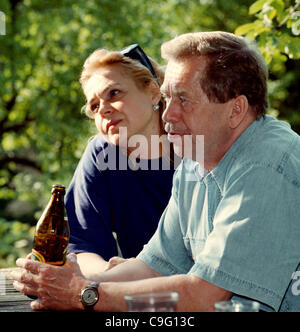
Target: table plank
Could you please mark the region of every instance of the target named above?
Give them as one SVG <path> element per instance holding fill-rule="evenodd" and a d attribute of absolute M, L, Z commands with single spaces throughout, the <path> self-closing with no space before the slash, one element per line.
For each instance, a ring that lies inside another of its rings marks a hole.
<path fill-rule="evenodd" d="M 29 312 L 33 311 L 30 306 L 31 299 L 21 293 L 16 291 L 13 286 L 13 281 L 10 277 L 10 273 L 17 270 L 20 271 L 23 269 L 19 268 L 7 268 L 5 269 L 0 269 L 0 312 Z"/>

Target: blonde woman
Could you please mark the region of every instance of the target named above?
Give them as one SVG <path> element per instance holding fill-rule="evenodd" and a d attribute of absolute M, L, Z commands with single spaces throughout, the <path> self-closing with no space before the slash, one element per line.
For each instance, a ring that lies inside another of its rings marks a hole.
<path fill-rule="evenodd" d="M 149 59 L 138 45 L 133 45 L 121 52 L 114 52 L 103 49 L 97 50 L 88 57 L 84 64 L 80 80 L 87 101 L 85 109 L 87 115 L 93 118 L 99 134 L 90 140 L 76 170 L 66 196 L 66 206 L 71 232 L 69 251 L 76 253 L 82 271 L 86 277 L 93 278 L 100 272 L 120 261 L 120 259 L 114 258 L 108 263 L 110 258 L 118 255 L 117 246 L 113 232 L 117 235 L 119 247 L 124 258 L 136 256 L 154 233 L 161 215 L 168 202 L 171 192 L 174 164 L 169 162 L 170 153 L 163 157 L 163 151 L 171 152 L 167 140 L 158 140 L 152 138 L 162 137 L 165 132 L 161 117 L 164 108 L 159 85 L 163 83 L 164 71 L 157 63 Z"/>

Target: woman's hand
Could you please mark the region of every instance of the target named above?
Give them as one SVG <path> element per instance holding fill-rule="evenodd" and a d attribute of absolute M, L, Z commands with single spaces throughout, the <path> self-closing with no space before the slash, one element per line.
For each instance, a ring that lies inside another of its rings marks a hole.
<path fill-rule="evenodd" d="M 89 284 L 89 281 L 83 277 L 78 264 L 77 259 L 75 254 L 71 254 L 67 256 L 67 262 L 62 266 L 56 266 L 39 262 L 26 258 L 21 258 L 16 261 L 16 264 L 20 267 L 24 269 L 24 271 L 15 271 L 11 273 L 11 277 L 15 280 L 13 284 L 16 290 L 28 295 L 36 296 L 37 300 L 33 301 L 31 304 L 32 309 L 37 310 L 47 309 L 56 310 L 82 310 L 83 306 L 80 300 L 80 296 L 81 290 Z"/>
<path fill-rule="evenodd" d="M 115 266 L 125 262 L 129 260 L 130 259 L 125 259 L 118 256 L 113 256 L 115 257 L 110 258 L 105 269 L 105 271 L 106 271 L 114 267 Z"/>

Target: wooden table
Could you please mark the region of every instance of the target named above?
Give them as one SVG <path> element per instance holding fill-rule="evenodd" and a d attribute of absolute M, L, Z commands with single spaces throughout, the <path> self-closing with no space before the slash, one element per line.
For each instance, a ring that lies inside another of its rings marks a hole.
<path fill-rule="evenodd" d="M 13 280 L 9 277 L 10 272 L 14 270 L 22 270 L 19 268 L 10 268 L 8 269 L 0 269 L 0 312 L 33 312 L 30 306 L 31 299 L 21 293 L 17 292 L 14 288 L 12 284 L 13 284 Z"/>

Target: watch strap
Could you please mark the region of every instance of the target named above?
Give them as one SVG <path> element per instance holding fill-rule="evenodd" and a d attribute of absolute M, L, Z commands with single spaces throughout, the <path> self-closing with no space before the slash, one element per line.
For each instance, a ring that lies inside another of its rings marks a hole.
<path fill-rule="evenodd" d="M 98 288 L 100 283 L 95 281 L 92 281 L 88 286 L 88 288 L 93 288 L 97 290 L 98 292 Z"/>

